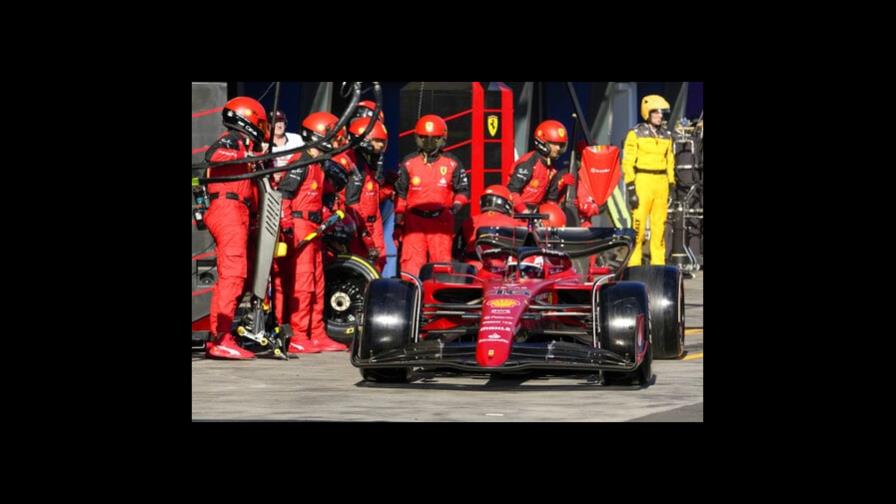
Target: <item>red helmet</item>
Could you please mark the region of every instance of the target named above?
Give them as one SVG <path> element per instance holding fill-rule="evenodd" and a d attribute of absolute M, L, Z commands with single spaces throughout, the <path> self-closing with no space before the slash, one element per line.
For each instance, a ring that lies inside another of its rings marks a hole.
<path fill-rule="evenodd" d="M 338 117 L 328 112 L 321 111 L 312 113 L 306 117 L 302 123 L 301 135 L 306 144 L 322 139 L 329 134 L 338 121 Z M 324 152 L 330 152 L 334 147 L 334 141 L 339 142 L 344 136 L 344 129 L 337 134 L 337 135 L 326 142 L 320 144 L 317 148 Z"/>
<path fill-rule="evenodd" d="M 484 192 L 480 198 L 480 206 L 481 210 L 493 210 L 508 215 L 512 215 L 513 209 L 513 205 L 511 202 L 511 194 L 508 188 L 502 185 L 490 185 Z"/>
<path fill-rule="evenodd" d="M 367 128 L 371 121 L 370 117 L 362 117 L 352 121 L 349 128 L 349 135 L 354 138 L 364 136 L 359 145 L 362 150 L 368 153 L 373 153 L 373 149 L 369 140 L 380 140 L 387 144 L 388 138 L 386 129 L 381 121 L 376 121 L 373 126 L 372 130 L 366 133 Z"/>
<path fill-rule="evenodd" d="M 266 113 L 262 105 L 255 99 L 241 96 L 229 100 L 224 106 L 222 113 L 224 126 L 230 129 L 244 133 L 257 143 L 269 140 L 269 135 L 270 131 Z"/>
<path fill-rule="evenodd" d="M 355 118 L 372 117 L 373 113 L 376 109 L 376 102 L 369 100 L 364 100 L 359 103 L 355 113 Z M 383 111 L 381 110 L 379 114 L 379 120 L 384 121 Z"/>
<path fill-rule="evenodd" d="M 545 202 L 539 206 L 538 213 L 548 214 L 550 218 L 542 221 L 545 227 L 566 227 L 566 218 L 565 214 L 559 205 L 553 202 Z"/>
<path fill-rule="evenodd" d="M 568 144 L 568 133 L 563 124 L 555 120 L 546 120 L 539 124 L 536 128 L 533 140 L 536 149 L 542 156 L 549 157 L 551 150 L 547 143 L 554 143 L 560 145 L 560 151 L 558 155 L 562 155 L 566 151 Z"/>
<path fill-rule="evenodd" d="M 416 140 L 418 148 L 427 153 L 433 153 L 439 150 L 445 146 L 447 141 L 447 124 L 439 115 L 429 114 L 421 117 L 418 121 L 415 128 Z"/>

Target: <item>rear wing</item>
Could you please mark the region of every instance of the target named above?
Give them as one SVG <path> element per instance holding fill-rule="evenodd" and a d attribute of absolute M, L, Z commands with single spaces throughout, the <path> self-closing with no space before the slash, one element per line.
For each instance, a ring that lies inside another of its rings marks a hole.
<path fill-rule="evenodd" d="M 636 235 L 634 230 L 629 228 L 540 228 L 531 233 L 524 227 L 481 227 L 476 232 L 476 245 L 509 248 L 518 248 L 528 246 L 537 246 L 566 253 L 572 259 L 581 259 L 597 256 L 595 263 L 599 266 L 609 267 L 619 273 L 627 262 L 633 248 Z M 576 261 L 580 264 L 579 271 L 588 271 L 580 266 L 586 262 Z"/>

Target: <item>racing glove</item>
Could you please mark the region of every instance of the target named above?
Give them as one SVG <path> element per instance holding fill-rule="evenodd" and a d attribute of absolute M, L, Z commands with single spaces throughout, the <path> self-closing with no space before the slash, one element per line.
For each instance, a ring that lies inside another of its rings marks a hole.
<path fill-rule="evenodd" d="M 590 218 L 591 217 L 599 214 L 599 207 L 590 197 L 589 200 L 582 204 L 580 208 L 581 208 L 583 216 Z"/>
<path fill-rule="evenodd" d="M 399 243 L 403 234 L 404 218 L 404 213 L 396 213 L 394 218 L 393 235 L 393 241 L 397 250 L 398 246 L 399 248 Z"/>
<path fill-rule="evenodd" d="M 639 202 L 634 181 L 626 185 L 628 203 L 631 209 L 634 210 L 638 208 Z"/>
<path fill-rule="evenodd" d="M 558 184 L 558 191 L 562 191 L 565 187 L 573 185 L 575 182 L 575 178 L 571 174 L 567 173 L 561 177 L 561 179 Z"/>

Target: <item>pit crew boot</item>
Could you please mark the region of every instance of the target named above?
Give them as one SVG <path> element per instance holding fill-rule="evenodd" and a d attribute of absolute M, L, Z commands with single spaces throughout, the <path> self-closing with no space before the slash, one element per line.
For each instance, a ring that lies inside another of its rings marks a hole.
<path fill-rule="evenodd" d="M 288 355 L 293 355 L 315 353 L 319 353 L 322 351 L 313 344 L 311 340 L 303 336 L 294 336 L 290 340 L 288 351 Z"/>
<path fill-rule="evenodd" d="M 313 344 L 321 351 L 327 352 L 330 351 L 344 351 L 348 349 L 347 346 L 332 339 L 325 335 L 312 339 Z"/>
<path fill-rule="evenodd" d="M 231 333 L 224 333 L 218 337 L 216 343 L 209 343 L 206 352 L 207 357 L 214 358 L 234 360 L 246 360 L 255 359 L 255 354 L 240 347 L 234 339 Z"/>

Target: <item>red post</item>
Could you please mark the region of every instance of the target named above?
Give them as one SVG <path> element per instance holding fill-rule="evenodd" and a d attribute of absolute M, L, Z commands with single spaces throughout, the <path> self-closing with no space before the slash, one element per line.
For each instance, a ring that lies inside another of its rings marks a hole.
<path fill-rule="evenodd" d="M 472 82 L 472 126 L 471 131 L 472 135 L 471 164 L 469 176 L 472 180 L 470 209 L 471 215 L 475 215 L 479 213 L 479 197 L 484 191 L 484 106 L 485 94 L 482 85 L 478 82 Z"/>

